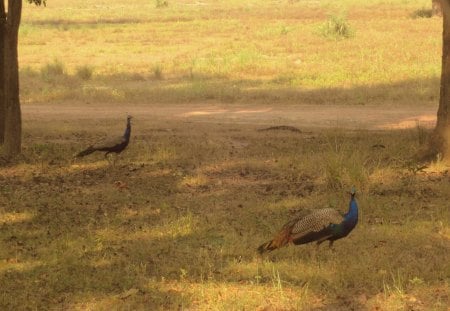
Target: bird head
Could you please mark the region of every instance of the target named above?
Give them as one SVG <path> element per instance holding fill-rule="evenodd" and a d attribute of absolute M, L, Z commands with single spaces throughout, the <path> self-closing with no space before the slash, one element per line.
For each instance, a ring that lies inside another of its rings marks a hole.
<path fill-rule="evenodd" d="M 354 195 L 355 197 L 356 191 L 356 190 L 354 186 L 353 185 L 350 191 L 350 193 L 353 199 Z"/>
<path fill-rule="evenodd" d="M 127 114 L 127 122 L 130 122 L 131 121 L 133 117 L 131 115 Z"/>

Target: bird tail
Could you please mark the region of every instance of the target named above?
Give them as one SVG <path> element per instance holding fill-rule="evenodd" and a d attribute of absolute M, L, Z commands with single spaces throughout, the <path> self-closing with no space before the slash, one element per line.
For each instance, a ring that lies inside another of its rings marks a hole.
<path fill-rule="evenodd" d="M 260 254 L 265 254 L 263 253 L 269 252 L 284 246 L 290 242 L 290 233 L 292 228 L 290 223 L 286 224 L 283 228 L 272 240 L 262 244 L 257 249 Z"/>
<path fill-rule="evenodd" d="M 86 149 L 82 151 L 75 156 L 76 157 L 78 158 L 83 157 L 92 153 L 97 150 L 95 149 L 91 146 Z"/>
<path fill-rule="evenodd" d="M 273 242 L 275 242 L 272 240 L 265 243 L 264 243 L 257 248 L 257 250 L 261 255 L 267 252 L 273 251 L 274 250 L 278 248 Z"/>

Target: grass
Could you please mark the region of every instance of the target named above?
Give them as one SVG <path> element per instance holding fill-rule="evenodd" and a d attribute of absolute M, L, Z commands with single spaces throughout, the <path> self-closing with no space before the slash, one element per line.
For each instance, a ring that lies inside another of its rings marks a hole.
<path fill-rule="evenodd" d="M 341 14 L 342 15 L 331 15 L 328 19 L 319 29 L 320 32 L 323 36 L 337 40 L 340 39 L 344 39 L 352 37 L 354 34 L 352 29 L 348 23 L 346 19 L 345 15 Z"/>
<path fill-rule="evenodd" d="M 54 82 L 56 80 L 65 75 L 65 71 L 66 71 L 65 67 L 63 63 L 57 59 L 56 59 L 51 63 L 49 63 L 42 67 L 40 71 L 40 75 L 43 81 L 45 81 L 48 83 Z M 35 76 L 37 75 L 32 75 Z"/>
<path fill-rule="evenodd" d="M 76 68 L 76 76 L 83 80 L 90 80 L 92 77 L 94 70 L 91 66 L 83 65 L 85 66 L 80 66 Z"/>
<path fill-rule="evenodd" d="M 418 170 L 408 160 L 425 140 L 429 132 L 419 124 L 411 130 L 370 131 L 334 129 L 306 129 L 301 133 L 282 131 L 259 132 L 257 126 L 240 122 L 192 122 L 176 117 L 135 115 L 131 144 L 112 167 L 100 154 L 73 161 L 73 154 L 107 134 L 123 132 L 124 123 L 107 108 L 134 109 L 156 105 L 211 103 L 223 107 L 233 102 L 246 107 L 283 104 L 340 105 L 392 107 L 436 106 L 439 90 L 442 23 L 439 18 L 412 18 L 414 13 L 431 4 L 426 0 L 316 1 L 126 1 L 77 1 L 49 0 L 46 8 L 25 5 L 20 29 L 21 103 L 74 106 L 73 115 L 24 116 L 24 156 L 9 166 L 0 166 L 0 310 L 40 309 L 99 310 L 122 309 L 181 310 L 447 310 L 450 303 L 450 215 L 447 198 L 450 193 L 448 167 L 439 162 Z M 317 251 L 314 245 L 287 247 L 262 258 L 254 250 L 303 208 L 333 207 L 345 211 L 349 199 L 347 191 L 355 184 L 361 209 L 359 226 L 346 238 L 335 243 L 335 253 L 324 246 Z M 338 24 L 350 25 L 353 35 L 347 40 L 329 40 L 316 31 L 339 11 L 348 13 Z M 92 113 L 80 113 L 92 103 L 98 104 Z"/>
<path fill-rule="evenodd" d="M 140 103 L 169 103 L 200 102 L 207 100 L 246 103 L 268 102 L 358 104 L 365 103 L 390 104 L 388 98 L 407 104 L 423 105 L 435 103 L 440 90 L 436 81 L 440 76 L 442 24 L 439 18 L 413 19 L 410 14 L 429 5 L 426 0 L 357 2 L 353 1 L 334 2 L 284 1 L 276 4 L 270 1 L 207 1 L 195 3 L 173 2 L 163 9 L 155 8 L 155 1 L 128 1 L 125 8 L 119 0 L 106 3 L 90 2 L 81 8 L 73 1 L 54 0 L 45 7 L 24 6 L 20 40 L 21 85 L 27 94 L 26 101 L 41 102 L 89 101 Z M 89 66 L 95 67 L 95 77 L 75 83 L 71 78 L 55 85 L 30 74 L 53 62 L 57 58 L 65 67 L 67 76 L 77 76 L 78 67 Z M 349 40 L 329 40 L 317 31 L 324 23 L 338 25 L 339 37 L 353 34 Z M 365 91 L 341 98 L 341 93 L 350 88 L 359 88 Z M 312 102 L 308 99 L 311 92 L 324 93 Z M 346 12 L 346 19 L 339 19 L 340 12 Z M 43 47 L 50 53 L 39 53 Z M 330 16 L 336 17 L 327 22 Z"/>
<path fill-rule="evenodd" d="M 160 8 L 167 7 L 168 5 L 168 1 L 166 0 L 156 0 L 156 8 Z"/>
<path fill-rule="evenodd" d="M 194 123 L 188 127 L 180 122 L 153 118 L 147 121 L 137 119 L 131 144 L 112 168 L 100 154 L 78 161 L 71 160 L 71 155 L 106 132 L 121 131 L 123 123 L 109 118 L 100 124 L 91 119 L 26 122 L 25 153 L 21 163 L 0 169 L 1 210 L 0 215 L 0 276 L 1 280 L 0 303 L 3 309 L 41 309 L 50 308 L 103 310 L 113 308 L 136 309 L 174 309 L 185 308 L 197 310 L 280 309 L 308 310 L 315 308 L 330 310 L 377 308 L 384 310 L 415 308 L 446 310 L 450 291 L 449 242 L 450 214 L 445 200 L 450 190 L 447 171 L 439 165 L 414 173 L 407 169 L 406 160 L 420 145 L 417 129 L 382 132 L 313 131 L 309 134 L 286 132 L 259 132 L 252 125 Z M 315 246 L 287 247 L 262 258 L 254 250 L 302 208 L 331 207 L 344 211 L 348 202 L 347 190 L 356 184 L 361 209 L 360 222 L 350 236 L 336 243 L 336 251 L 332 252 L 325 246 L 316 251 Z M 381 143 L 387 147 L 383 149 L 370 147 Z M 40 142 L 41 132 L 46 136 L 45 143 Z M 61 133 L 48 128 L 65 128 Z M 79 130 L 89 127 L 89 132 Z"/>
<path fill-rule="evenodd" d="M 412 18 L 431 18 L 433 15 L 432 9 L 421 8 L 423 9 L 419 9 L 413 12 L 411 15 Z"/>

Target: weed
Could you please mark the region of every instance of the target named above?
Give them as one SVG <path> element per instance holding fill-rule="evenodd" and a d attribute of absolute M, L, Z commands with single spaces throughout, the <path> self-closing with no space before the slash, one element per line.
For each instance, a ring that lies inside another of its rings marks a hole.
<path fill-rule="evenodd" d="M 385 296 L 386 298 L 390 295 L 394 295 L 399 297 L 402 298 L 405 296 L 405 282 L 406 282 L 403 277 L 398 270 L 396 274 L 392 273 L 391 274 L 391 282 L 384 281 L 383 284 Z"/>
<path fill-rule="evenodd" d="M 94 71 L 94 69 L 93 67 L 88 65 L 83 65 L 85 66 L 78 66 L 76 69 L 76 75 L 81 79 L 86 81 L 91 79 Z"/>
<path fill-rule="evenodd" d="M 422 145 L 425 143 L 426 143 L 428 136 L 428 132 L 426 128 L 422 126 L 421 127 L 420 121 L 418 121 L 416 122 L 417 138 L 418 143 L 420 146 Z"/>
<path fill-rule="evenodd" d="M 330 15 L 327 21 L 319 27 L 319 32 L 325 37 L 335 39 L 344 39 L 352 37 L 354 35 L 354 31 L 350 26 L 345 15 L 341 14 L 342 15 Z"/>
<path fill-rule="evenodd" d="M 278 269 L 277 271 L 273 265 L 272 270 L 272 284 L 274 288 L 278 290 L 281 296 L 283 295 L 283 288 L 281 279 Z"/>
<path fill-rule="evenodd" d="M 42 78 L 46 81 L 55 81 L 53 80 L 58 79 L 62 76 L 65 75 L 66 71 L 64 64 L 59 60 L 58 59 L 54 59 L 53 63 L 48 63 L 44 66 L 41 68 L 40 73 Z"/>
<path fill-rule="evenodd" d="M 156 0 L 155 3 L 156 8 L 161 8 L 168 7 L 169 3 L 168 4 L 168 0 Z"/>
<path fill-rule="evenodd" d="M 326 185 L 331 189 L 342 191 L 352 185 L 354 185 L 361 189 L 365 188 L 369 179 L 369 170 L 367 162 L 365 159 L 367 156 L 366 151 L 362 149 L 356 149 L 355 144 L 348 144 L 348 142 L 342 141 L 337 134 L 337 136 L 328 137 L 328 152 L 324 155 L 324 159 L 323 163 L 324 167 L 324 172 Z M 374 161 L 372 165 L 377 165 Z"/>
<path fill-rule="evenodd" d="M 163 68 L 161 64 L 156 64 L 158 65 L 154 65 L 152 69 L 153 73 L 153 77 L 158 80 L 162 80 L 163 78 Z"/>
<path fill-rule="evenodd" d="M 412 13 L 411 12 L 411 17 L 415 19 L 416 18 L 431 18 L 433 15 L 432 9 L 422 8 L 417 10 Z"/>

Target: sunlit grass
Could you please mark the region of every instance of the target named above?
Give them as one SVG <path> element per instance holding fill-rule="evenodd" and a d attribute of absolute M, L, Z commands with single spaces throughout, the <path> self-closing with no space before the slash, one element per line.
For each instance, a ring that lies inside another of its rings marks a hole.
<path fill-rule="evenodd" d="M 28 212 L 20 212 L 14 213 L 0 213 L 0 223 L 6 224 L 10 224 L 19 222 L 30 221 L 33 217 L 34 215 Z"/>
<path fill-rule="evenodd" d="M 26 272 L 42 265 L 42 262 L 18 262 L 18 260 L 13 258 L 12 258 L 1 262 L 0 263 L 0 273 L 6 273 L 9 271 Z"/>
<path fill-rule="evenodd" d="M 385 103 L 394 98 L 399 104 L 431 102 L 437 98 L 438 88 L 433 79 L 439 78 L 442 24 L 438 18 L 412 19 L 410 13 L 428 3 L 423 1 L 394 1 L 388 4 L 372 1 L 357 4 L 347 1 L 338 5 L 329 1 L 318 2 L 288 1 L 276 4 L 269 1 L 257 2 L 227 2 L 207 1 L 201 4 L 176 2 L 163 9 L 156 9 L 153 3 L 129 2 L 124 7 L 120 2 L 94 3 L 81 7 L 71 3 L 54 1 L 45 8 L 25 6 L 21 30 L 20 53 L 22 72 L 22 86 L 26 102 L 92 101 L 130 103 L 179 102 L 212 100 L 230 102 L 282 102 L 354 104 Z M 330 15 L 338 17 L 341 12 L 347 12 L 346 20 L 355 32 L 351 39 L 335 41 L 323 38 L 317 31 Z M 64 68 L 67 78 L 58 80 L 58 85 L 50 84 L 52 76 L 40 81 L 33 71 L 46 71 L 56 58 Z M 379 88 L 379 93 L 355 92 L 348 98 L 342 98 L 336 90 L 349 88 Z M 313 102 L 302 92 L 323 89 L 334 90 L 331 97 L 325 93 Z M 43 46 L 52 53 L 38 53 Z M 96 68 L 93 77 L 87 67 Z"/>

